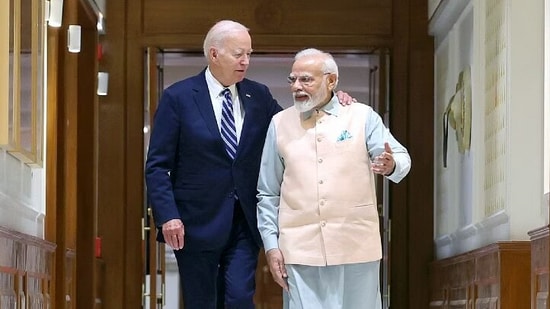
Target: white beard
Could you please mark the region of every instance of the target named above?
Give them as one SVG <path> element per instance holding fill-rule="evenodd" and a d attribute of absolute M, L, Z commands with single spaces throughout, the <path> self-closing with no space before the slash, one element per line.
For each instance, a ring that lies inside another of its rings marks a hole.
<path fill-rule="evenodd" d="M 295 92 L 293 95 L 294 105 L 297 110 L 301 113 L 307 112 L 311 110 L 320 104 L 321 104 L 324 97 L 324 95 L 323 91 L 319 90 L 317 92 L 312 95 L 309 94 L 303 91 Z M 304 101 L 297 101 L 296 98 L 296 94 L 305 95 L 309 98 L 308 99 Z M 322 85 L 320 89 L 324 89 L 325 85 L 324 79 Z"/>
<path fill-rule="evenodd" d="M 316 105 L 315 103 L 309 95 L 308 94 L 308 99 L 305 101 L 296 101 L 295 97 L 294 100 L 294 105 L 297 110 L 301 113 L 303 113 L 309 111 L 315 107 Z"/>

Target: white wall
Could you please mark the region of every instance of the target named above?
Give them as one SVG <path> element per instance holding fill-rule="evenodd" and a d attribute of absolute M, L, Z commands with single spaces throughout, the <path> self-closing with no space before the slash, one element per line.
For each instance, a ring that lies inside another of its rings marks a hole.
<path fill-rule="evenodd" d="M 434 170 L 435 188 L 434 223 L 436 255 L 440 258 L 451 256 L 502 240 L 527 240 L 529 231 L 543 226 L 548 220 L 546 192 L 548 187 L 544 184 L 544 174 L 549 172 L 545 166 L 543 142 L 544 123 L 543 44 L 543 0 L 522 1 L 504 0 L 461 0 L 457 1 L 441 1 L 430 19 L 430 31 L 436 40 L 435 59 L 435 155 Z M 454 91 L 458 74 L 467 66 L 471 66 L 472 78 L 472 129 L 471 148 L 462 154 L 458 151 L 453 129 L 449 130 L 448 159 L 448 168 L 442 167 L 442 114 Z"/>
<path fill-rule="evenodd" d="M 4 149 L 0 148 L 0 226 L 38 237 L 43 237 L 44 225 L 45 205 L 44 198 L 45 194 L 44 185 L 44 170 L 39 167 L 32 167 L 23 163 L 18 159 L 11 155 Z"/>
<path fill-rule="evenodd" d="M 0 226 L 40 238 L 44 237 L 45 201 L 45 172 L 43 167 L 37 164 L 25 164 L 15 156 L 9 153 L 10 147 L 0 144 Z M 32 60 L 29 54 L 22 54 L 21 59 L 21 79 L 20 92 L 22 102 L 30 102 L 32 86 L 28 83 L 33 79 L 29 75 L 32 70 Z M 21 139 L 21 144 L 29 148 L 31 143 L 31 121 L 20 123 Z M 30 118 L 30 104 L 22 104 L 21 116 Z M 42 130 L 37 130 L 38 134 L 43 134 L 43 138 L 38 140 L 45 141 L 45 123 Z M 11 110 L 6 102 L 1 102 L 2 107 L 11 114 Z M 13 63 L 12 55 L 8 55 L 10 61 L 1 62 L 0 66 Z M 42 106 L 37 109 L 36 113 L 41 113 L 47 109 Z M 9 70 L 0 70 L 8 75 L 7 80 L 11 78 Z M 11 121 L 8 121 L 9 131 L 13 130 Z M 44 145 L 37 145 L 38 150 L 45 149 Z M 45 93 L 37 96 L 42 99 L 46 98 Z M 46 70 L 42 70 L 44 81 L 46 76 Z M 46 153 L 41 156 L 45 163 Z M 10 82 L 9 88 L 14 87 Z M 46 59 L 45 53 L 42 59 Z M 10 88 L 9 93 L 14 92 Z M 40 125 L 42 122 L 37 121 Z M 45 46 L 42 50 L 46 50 Z"/>

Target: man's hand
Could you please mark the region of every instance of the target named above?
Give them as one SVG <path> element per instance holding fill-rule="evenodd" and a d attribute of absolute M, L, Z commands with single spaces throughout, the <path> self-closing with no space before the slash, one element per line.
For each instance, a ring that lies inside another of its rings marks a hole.
<path fill-rule="evenodd" d="M 375 157 L 371 165 L 372 171 L 376 174 L 387 176 L 392 174 L 395 168 L 395 161 L 393 157 L 393 152 L 391 148 L 387 142 L 385 144 L 385 151 L 381 154 L 379 156 Z"/>
<path fill-rule="evenodd" d="M 340 90 L 336 92 L 336 96 L 338 97 L 339 102 L 342 106 L 346 106 L 352 104 L 353 102 L 357 102 L 357 100 L 349 95 L 349 94 Z"/>
<path fill-rule="evenodd" d="M 184 225 L 180 219 L 173 219 L 168 221 L 162 225 L 162 232 L 166 243 L 175 250 L 183 249 L 184 245 L 184 236 L 185 234 L 184 229 Z"/>
<path fill-rule="evenodd" d="M 288 277 L 284 263 L 284 258 L 280 249 L 276 248 L 277 249 L 271 249 L 266 252 L 267 264 L 269 265 L 270 271 L 275 282 L 281 286 L 284 290 L 288 292 L 288 285 L 286 279 Z"/>

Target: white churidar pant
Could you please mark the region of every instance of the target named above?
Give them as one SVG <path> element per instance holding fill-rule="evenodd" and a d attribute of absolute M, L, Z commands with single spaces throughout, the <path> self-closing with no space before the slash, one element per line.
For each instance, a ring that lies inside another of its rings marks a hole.
<path fill-rule="evenodd" d="M 283 309 L 290 309 L 381 309 L 381 300 L 379 278 L 379 269 L 380 261 L 373 261 L 375 262 L 319 267 L 315 266 L 295 265 L 286 265 L 288 276 L 289 293 L 283 291 Z"/>

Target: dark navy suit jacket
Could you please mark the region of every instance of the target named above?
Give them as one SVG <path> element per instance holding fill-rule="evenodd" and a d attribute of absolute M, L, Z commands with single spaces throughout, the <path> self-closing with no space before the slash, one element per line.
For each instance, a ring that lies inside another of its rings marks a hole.
<path fill-rule="evenodd" d="M 268 126 L 273 115 L 282 110 L 265 85 L 246 79 L 236 84 L 240 101 L 244 109 L 245 116 L 235 160 L 231 159 L 226 152 L 215 117 L 203 69 L 200 74 L 173 84 L 164 91 L 156 112 L 148 153 L 145 172 L 148 197 L 153 209 L 153 215 L 157 228 L 170 219 L 181 218 L 185 228 L 185 249 L 193 251 L 219 249 L 225 245 L 231 229 L 236 193 L 255 241 L 261 246 L 261 239 L 257 230 L 256 210 L 257 200 L 257 182 L 262 151 Z M 156 239 L 164 241 L 160 229 Z"/>

